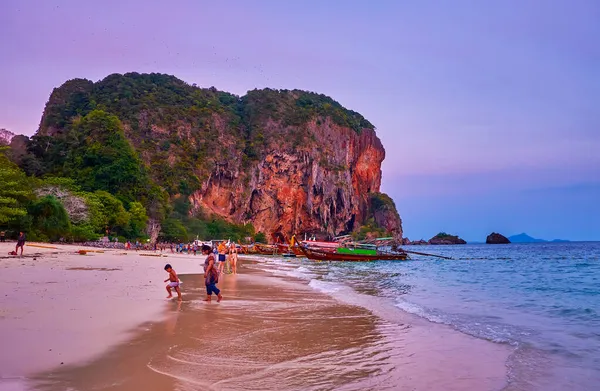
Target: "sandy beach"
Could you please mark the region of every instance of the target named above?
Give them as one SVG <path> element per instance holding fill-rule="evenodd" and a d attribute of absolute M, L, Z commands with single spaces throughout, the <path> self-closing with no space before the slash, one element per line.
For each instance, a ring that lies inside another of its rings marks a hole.
<path fill-rule="evenodd" d="M 83 246 L 53 245 L 31 243 L 25 246 L 24 257 L 7 257 L 7 253 L 14 249 L 14 243 L 2 243 L 0 247 L 0 333 L 2 337 L 3 352 L 0 358 L 0 389 L 24 389 L 24 381 L 34 373 L 61 366 L 80 364 L 118 343 L 126 341 L 142 322 L 162 321 L 166 294 L 163 281 L 167 278 L 163 268 L 167 261 L 176 264 L 178 274 L 202 271 L 199 258 L 167 254 L 171 257 L 141 256 L 141 253 L 156 255 L 150 252 L 130 252 L 107 250 L 101 253 L 102 249 L 93 248 L 85 255 L 75 254 Z"/>
<path fill-rule="evenodd" d="M 221 303 L 204 303 L 204 285 L 200 277 L 202 257 L 167 253 L 164 258 L 114 250 L 77 256 L 78 246 L 58 246 L 54 249 L 26 246 L 26 258 L 0 258 L 0 329 L 3 351 L 0 361 L 0 390 L 79 390 L 229 390 L 252 389 L 304 390 L 309 389 L 497 390 L 506 386 L 509 348 L 471 337 L 398 311 L 392 317 L 388 308 L 359 293 L 326 294 L 318 292 L 305 281 L 272 272 L 280 266 L 264 261 L 245 260 L 238 276 L 226 275 L 219 284 L 226 299 Z M 183 280 L 183 303 L 165 299 L 163 265 L 170 262 Z M 0 254 L 9 252 L 12 246 L 2 244 Z"/>

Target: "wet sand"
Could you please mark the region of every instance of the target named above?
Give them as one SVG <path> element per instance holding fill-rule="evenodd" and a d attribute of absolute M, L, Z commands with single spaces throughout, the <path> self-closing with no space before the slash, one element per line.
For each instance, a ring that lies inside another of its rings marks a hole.
<path fill-rule="evenodd" d="M 126 294 L 122 284 L 109 282 L 108 276 L 119 271 L 71 270 L 73 262 L 82 263 L 76 257 L 60 265 L 62 276 L 73 276 L 75 272 L 89 274 L 86 285 L 104 294 L 85 299 L 70 293 L 62 303 L 81 304 L 81 310 L 101 319 L 100 325 L 92 326 L 93 322 L 79 323 L 82 314 L 73 318 L 63 309 L 59 311 L 67 326 L 51 318 L 39 318 L 36 345 L 46 338 L 46 325 L 51 324 L 49 336 L 64 335 L 65 343 L 53 343 L 69 353 L 71 359 L 58 366 L 56 355 L 52 360 L 43 360 L 43 348 L 37 348 L 42 366 L 30 362 L 28 368 L 17 368 L 30 379 L 28 388 L 42 390 L 268 390 L 376 389 L 413 390 L 500 390 L 506 383 L 506 360 L 510 352 L 508 348 L 461 334 L 444 326 L 429 323 L 398 311 L 370 303 L 366 297 L 332 297 L 314 290 L 303 280 L 274 276 L 264 270 L 277 267 L 271 264 L 246 264 L 237 276 L 225 275 L 219 285 L 226 297 L 222 303 L 205 303 L 202 277 L 192 274 L 182 276 L 184 299 L 182 303 L 163 300 L 164 260 L 170 261 L 181 275 L 183 271 L 198 273 L 200 260 L 174 257 L 150 259 L 128 254 L 126 261 L 106 253 L 92 258 L 82 268 L 127 268 L 127 286 L 144 292 L 125 298 L 128 305 L 117 303 Z M 26 328 L 20 336 L 33 335 L 28 322 L 0 319 L 0 333 Z M 104 318 L 132 318 L 119 328 Z M 30 341 L 22 339 L 10 348 L 23 349 Z M 33 272 L 27 267 L 21 280 Z M 104 327 L 112 327 L 112 332 L 99 332 Z M 68 338 L 74 333 L 86 338 Z M 9 266 L 6 270 L 14 272 L 15 266 Z M 76 352 L 86 353 L 78 359 Z M 3 359 L 1 365 L 14 359 Z M 144 278 L 132 276 L 140 272 Z M 159 320 L 152 323 L 144 322 L 151 319 Z M 145 281 L 152 276 L 153 284 Z"/>

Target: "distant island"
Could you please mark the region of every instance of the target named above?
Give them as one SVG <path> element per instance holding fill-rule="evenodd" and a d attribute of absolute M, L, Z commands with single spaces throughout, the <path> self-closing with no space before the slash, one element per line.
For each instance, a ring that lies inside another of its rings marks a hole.
<path fill-rule="evenodd" d="M 521 233 L 521 234 L 510 236 L 508 239 L 513 243 L 562 243 L 571 242 L 568 240 L 560 239 L 556 239 L 549 241 L 547 240 L 534 238 L 525 233 Z"/>
<path fill-rule="evenodd" d="M 464 240 L 455 235 L 448 234 L 444 232 L 440 232 L 429 240 L 428 243 L 432 245 L 446 245 L 461 244 L 465 244 L 468 243 Z"/>
<path fill-rule="evenodd" d="M 487 236 L 486 240 L 486 244 L 510 244 L 511 242 L 509 239 L 498 233 L 494 232 Z"/>

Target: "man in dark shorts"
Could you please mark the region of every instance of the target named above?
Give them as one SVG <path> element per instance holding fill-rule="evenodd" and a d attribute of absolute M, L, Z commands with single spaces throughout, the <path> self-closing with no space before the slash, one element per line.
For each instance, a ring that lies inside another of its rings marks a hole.
<path fill-rule="evenodd" d="M 17 244 L 15 249 L 15 253 L 19 253 L 18 252 L 19 247 L 21 250 L 20 256 L 21 255 L 22 257 L 23 253 L 24 245 L 26 240 L 26 236 L 25 236 L 24 232 L 20 232 L 19 236 L 17 240 Z"/>
<path fill-rule="evenodd" d="M 216 268 L 215 263 L 215 258 L 213 253 L 211 247 L 207 245 L 203 245 L 201 249 L 202 250 L 202 254 L 207 256 L 204 265 L 204 275 L 207 294 L 207 297 L 204 301 L 210 302 L 212 297 L 212 293 L 215 293 L 217 296 L 217 302 L 219 302 L 223 299 L 219 289 L 215 286 L 218 282 L 219 273 Z"/>
<path fill-rule="evenodd" d="M 227 248 L 224 241 L 218 245 L 218 262 L 219 260 L 218 269 L 219 273 L 223 273 L 226 260 Z"/>

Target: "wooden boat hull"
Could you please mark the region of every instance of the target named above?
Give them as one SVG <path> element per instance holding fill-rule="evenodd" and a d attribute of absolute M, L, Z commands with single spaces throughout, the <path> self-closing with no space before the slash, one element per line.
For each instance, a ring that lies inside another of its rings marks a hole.
<path fill-rule="evenodd" d="M 305 256 L 301 249 L 300 250 L 300 246 L 296 245 L 292 246 L 283 244 L 276 244 L 277 248 L 280 254 L 293 254 L 297 257 L 303 257 Z"/>
<path fill-rule="evenodd" d="M 280 253 L 285 253 L 289 252 L 289 245 L 279 243 L 275 245 Z"/>
<path fill-rule="evenodd" d="M 404 252 L 398 253 L 389 253 L 373 255 L 355 254 L 343 254 L 311 248 L 304 247 L 300 247 L 308 259 L 322 261 L 339 261 L 362 262 L 386 260 L 404 260 L 408 259 L 408 255 Z"/>
<path fill-rule="evenodd" d="M 277 246 L 260 244 L 254 244 L 254 247 L 257 253 L 263 255 L 275 255 L 279 252 Z"/>

